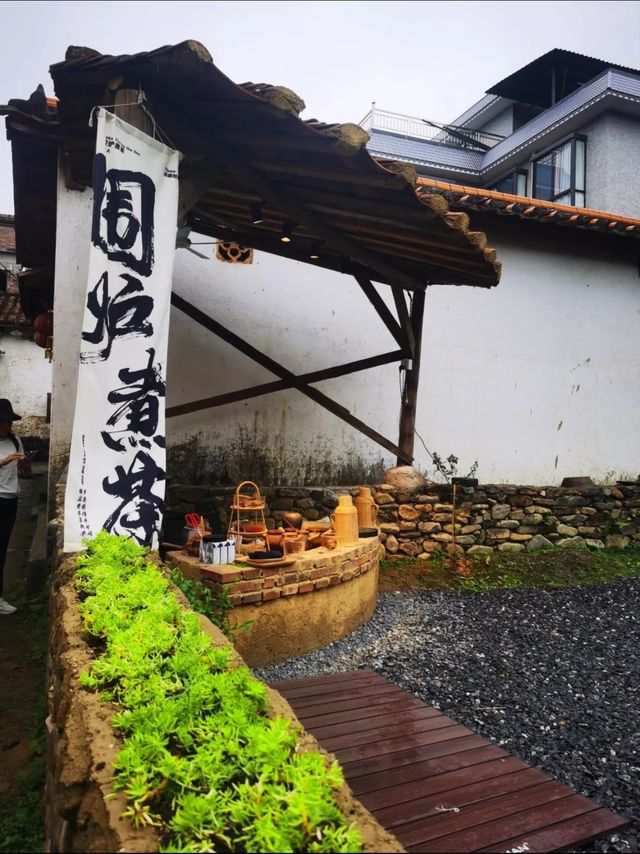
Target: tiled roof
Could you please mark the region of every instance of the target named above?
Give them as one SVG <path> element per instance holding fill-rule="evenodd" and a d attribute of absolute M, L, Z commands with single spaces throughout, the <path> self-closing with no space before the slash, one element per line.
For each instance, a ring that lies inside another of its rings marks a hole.
<path fill-rule="evenodd" d="M 20 298 L 18 294 L 8 293 L 0 293 L 0 326 L 9 327 L 29 328 L 32 326 L 22 312 L 20 305 Z"/>
<path fill-rule="evenodd" d="M 10 253 L 15 254 L 16 247 L 15 238 L 14 218 L 9 215 L 0 215 L 0 252 Z"/>
<path fill-rule="evenodd" d="M 482 188 L 464 186 L 426 178 L 418 178 L 417 185 L 418 193 L 436 193 L 444 196 L 453 208 L 471 209 L 488 211 L 503 215 L 516 216 L 523 219 L 534 220 L 630 237 L 640 238 L 640 219 L 632 218 L 586 208 L 582 208 L 526 197 L 508 194 Z"/>
<path fill-rule="evenodd" d="M 469 173 L 479 173 L 483 163 L 484 153 L 455 146 L 449 146 L 438 143 L 372 129 L 370 133 L 370 140 L 366 147 L 372 157 L 384 157 L 391 158 L 420 165 L 440 166 L 444 168 L 459 169 Z"/>
<path fill-rule="evenodd" d="M 299 119 L 304 102 L 289 89 L 261 84 L 236 85 L 215 66 L 206 48 L 195 40 L 130 56 L 103 56 L 88 48 L 70 47 L 65 60 L 50 68 L 59 102 L 62 138 L 69 156 L 69 174 L 77 184 L 91 185 L 95 130 L 88 127 L 87 118 L 93 105 L 103 102 L 105 87 L 117 76 L 137 83 L 161 117 L 162 130 L 182 152 L 184 171 L 207 160 L 228 162 L 229 168 L 200 172 L 201 194 L 198 203 L 188 211 L 186 225 L 201 234 L 372 280 L 420 290 L 428 283 L 493 287 L 499 282 L 500 266 L 484 235 L 471 230 L 467 214 L 450 214 L 445 199 L 416 193 L 416 170 L 404 163 L 372 157 L 365 147 L 369 135 L 355 124 L 337 125 Z M 280 240 L 283 223 L 295 223 L 294 241 L 286 245 Z M 322 250 L 311 261 L 310 252 L 316 241 L 321 241 Z M 260 204 L 260 218 L 253 218 L 251 208 Z"/>

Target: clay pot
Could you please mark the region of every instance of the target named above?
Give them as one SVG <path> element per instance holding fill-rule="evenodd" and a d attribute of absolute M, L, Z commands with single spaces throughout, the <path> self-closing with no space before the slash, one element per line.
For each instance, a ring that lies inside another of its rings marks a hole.
<path fill-rule="evenodd" d="M 273 529 L 268 531 L 268 540 L 270 547 L 275 548 L 281 548 L 285 537 L 284 529 Z"/>
<path fill-rule="evenodd" d="M 242 527 L 243 532 L 248 533 L 262 533 L 264 530 L 264 526 L 260 523 L 245 523 Z"/>
<path fill-rule="evenodd" d="M 283 513 L 283 520 L 289 524 L 287 525 L 299 530 L 301 528 L 303 521 L 303 517 L 300 513 L 292 511 L 287 511 Z"/>

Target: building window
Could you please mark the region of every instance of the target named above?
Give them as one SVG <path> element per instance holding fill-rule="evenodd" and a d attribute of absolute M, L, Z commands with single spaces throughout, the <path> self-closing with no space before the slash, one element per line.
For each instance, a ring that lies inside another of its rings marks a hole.
<path fill-rule="evenodd" d="M 514 195 L 527 196 L 527 175 L 526 171 L 516 170 L 504 176 L 494 185 L 490 189 L 500 192 Z"/>
<path fill-rule="evenodd" d="M 573 137 L 545 154 L 534 162 L 533 185 L 533 197 L 541 199 L 581 207 L 585 207 L 585 149 L 586 143 L 584 138 Z"/>
<path fill-rule="evenodd" d="M 8 276 L 6 268 L 4 269 L 0 266 L 0 293 L 3 293 L 7 291 Z"/>

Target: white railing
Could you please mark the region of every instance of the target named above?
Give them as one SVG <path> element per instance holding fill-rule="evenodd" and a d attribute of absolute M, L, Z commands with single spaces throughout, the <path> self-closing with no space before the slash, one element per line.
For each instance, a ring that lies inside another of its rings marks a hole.
<path fill-rule="evenodd" d="M 378 130 L 426 140 L 436 143 L 479 150 L 488 150 L 506 137 L 462 127 L 442 124 L 381 109 L 372 104 L 372 108 L 359 124 L 367 131 Z"/>

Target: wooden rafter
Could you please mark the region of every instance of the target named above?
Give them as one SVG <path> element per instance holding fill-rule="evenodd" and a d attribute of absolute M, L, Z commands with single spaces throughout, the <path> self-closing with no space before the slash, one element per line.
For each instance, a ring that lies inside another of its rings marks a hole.
<path fill-rule="evenodd" d="M 171 299 L 172 304 L 198 323 L 264 367 L 314 401 L 361 432 L 408 464 L 412 463 L 412 457 L 407 456 L 398 446 L 354 416 L 350 411 L 318 390 L 310 386 L 290 371 L 251 345 L 178 295 L 173 293 Z"/>
<path fill-rule="evenodd" d="M 215 158 L 223 158 L 229 171 L 240 184 L 276 206 L 294 221 L 307 227 L 317 237 L 322 239 L 334 249 L 344 253 L 349 258 L 377 272 L 385 278 L 410 290 L 422 289 L 428 284 L 405 273 L 383 258 L 326 221 L 322 216 L 311 210 L 290 190 L 282 189 L 279 183 L 269 178 L 231 147 L 220 150 L 219 143 L 210 139 L 201 140 L 201 144 L 210 150 Z M 194 129 L 190 129 L 190 135 L 201 136 Z"/>

